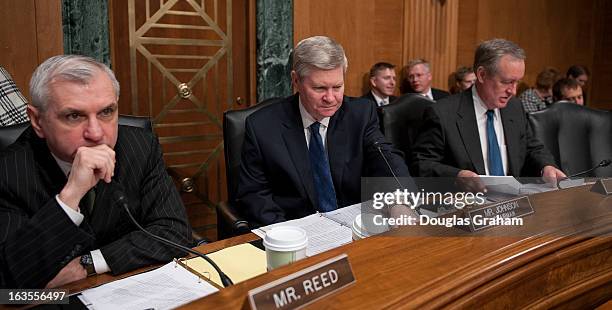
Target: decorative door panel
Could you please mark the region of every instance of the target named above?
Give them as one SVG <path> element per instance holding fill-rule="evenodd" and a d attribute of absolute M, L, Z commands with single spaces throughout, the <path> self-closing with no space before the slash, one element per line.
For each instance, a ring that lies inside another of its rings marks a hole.
<path fill-rule="evenodd" d="M 248 97 L 248 74 L 245 70 L 246 66 L 234 68 L 235 56 L 249 55 L 247 51 L 239 51 L 239 55 L 233 55 L 233 45 L 245 46 L 248 39 L 246 1 L 218 0 L 114 0 L 112 4 L 111 18 L 112 30 L 113 69 L 117 72 L 121 85 L 120 112 L 125 113 L 151 116 L 155 130 L 163 147 L 165 163 L 183 178 L 188 177 L 194 179 L 198 198 L 211 206 L 226 198 L 225 171 L 223 155 L 222 112 L 234 108 L 235 97 Z M 238 16 L 240 29 L 233 29 L 233 16 L 235 12 Z M 237 38 L 239 44 L 233 41 L 236 30 L 243 35 Z M 233 88 L 237 84 L 240 89 Z"/>

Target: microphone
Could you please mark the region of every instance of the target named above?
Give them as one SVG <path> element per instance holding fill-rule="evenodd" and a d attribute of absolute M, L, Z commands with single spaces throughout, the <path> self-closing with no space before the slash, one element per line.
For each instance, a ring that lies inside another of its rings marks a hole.
<path fill-rule="evenodd" d="M 401 188 L 405 188 L 399 180 L 394 171 L 394 170 L 389 163 L 386 157 L 382 151 L 381 144 L 379 141 L 375 141 L 373 144 L 378 150 L 381 156 L 385 162 L 388 168 L 396 182 L 400 189 Z"/>
<path fill-rule="evenodd" d="M 224 287 L 227 287 L 233 285 L 233 283 L 229 277 L 221 271 L 217 264 L 204 254 L 174 242 L 153 234 L 144 229 L 135 219 L 131 213 L 129 209 L 127 199 L 121 189 L 118 189 L 113 192 L 113 196 L 114 200 L 118 205 L 123 207 L 126 212 L 131 220 L 139 229 L 150 237 L 165 244 L 179 249 L 184 251 L 198 256 L 202 258 L 208 262 L 216 271 L 219 275 L 222 283 Z"/>
<path fill-rule="evenodd" d="M 568 178 L 572 178 L 586 174 L 587 174 L 601 167 L 605 167 L 611 164 L 612 162 L 610 159 L 604 159 L 597 165 L 587 170 L 573 174 L 567 177 Z"/>

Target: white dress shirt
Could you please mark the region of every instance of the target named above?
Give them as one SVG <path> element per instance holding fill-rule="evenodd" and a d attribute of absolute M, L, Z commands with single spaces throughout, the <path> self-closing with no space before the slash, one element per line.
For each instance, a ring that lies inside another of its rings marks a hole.
<path fill-rule="evenodd" d="M 60 201 L 59 194 L 54 197 L 58 203 L 64 211 L 73 222 L 76 226 L 80 226 L 84 218 L 84 216 L 80 211 L 79 207 L 77 205 L 77 210 L 72 209 L 62 201 Z M 97 249 L 90 252 L 92 257 L 94 268 L 97 274 L 101 274 L 110 271 L 110 268 L 104 258 L 100 250 Z M 61 160 L 53 154 L 52 155 L 65 175 L 68 176 L 69 173 L 72 167 L 72 164 Z"/>
<path fill-rule="evenodd" d="M 310 137 L 311 133 L 309 127 L 315 122 L 317 122 L 314 117 L 309 114 L 303 106 L 300 99 L 299 109 L 303 125 L 307 146 L 309 147 Z M 326 136 L 328 125 L 329 125 L 330 117 L 326 117 L 319 121 L 321 124 L 319 127 L 319 132 L 321 136 L 324 147 L 327 153 L 326 142 Z"/>
<path fill-rule="evenodd" d="M 477 122 L 480 141 L 483 158 L 485 167 L 486 175 L 490 175 L 489 170 L 487 132 L 487 113 L 488 109 L 477 93 L 476 87 L 472 87 L 472 98 L 473 98 L 475 114 Z M 500 111 L 499 109 L 494 109 L 494 126 L 501 155 L 504 174 L 508 175 L 508 160 L 506 143 Z"/>
<path fill-rule="evenodd" d="M 422 95 L 433 101 L 435 101 L 433 97 L 431 86 L 426 93 Z"/>
<path fill-rule="evenodd" d="M 388 97 L 384 99 L 375 94 L 372 90 L 371 92 L 372 94 L 375 99 L 378 106 L 382 106 L 390 104 L 389 103 L 389 97 Z"/>

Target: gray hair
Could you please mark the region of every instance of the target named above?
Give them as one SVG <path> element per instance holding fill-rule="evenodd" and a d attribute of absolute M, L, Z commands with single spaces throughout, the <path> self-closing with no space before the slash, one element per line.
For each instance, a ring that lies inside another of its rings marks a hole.
<path fill-rule="evenodd" d="M 409 70 L 413 68 L 414 66 L 419 65 L 423 65 L 427 70 L 427 72 L 431 72 L 431 67 L 430 63 L 426 60 L 421 58 L 417 58 L 410 61 L 406 66 L 407 70 Z"/>
<path fill-rule="evenodd" d="M 508 55 L 517 60 L 525 60 L 526 58 L 525 51 L 515 43 L 505 39 L 500 39 L 496 38 L 481 43 L 476 49 L 473 68 L 475 73 L 481 65 L 487 72 L 493 74 L 497 73 L 499 61 L 503 56 Z"/>
<path fill-rule="evenodd" d="M 331 70 L 342 66 L 343 74 L 347 72 L 348 62 L 343 47 L 332 39 L 325 36 L 314 36 L 300 41 L 296 46 L 293 52 L 293 69 L 297 74 L 300 79 L 308 75 L 313 67 L 323 70 Z"/>
<path fill-rule="evenodd" d="M 118 82 L 114 74 L 110 68 L 104 64 L 99 62 L 92 58 L 86 56 L 76 55 L 59 55 L 50 58 L 43 62 L 34 72 L 30 81 L 29 89 L 31 98 L 31 104 L 42 112 L 46 111 L 50 99 L 50 86 L 53 81 L 66 81 L 83 84 L 87 84 L 97 73 L 102 72 L 106 74 L 111 81 L 117 98 L 119 97 L 120 87 Z"/>

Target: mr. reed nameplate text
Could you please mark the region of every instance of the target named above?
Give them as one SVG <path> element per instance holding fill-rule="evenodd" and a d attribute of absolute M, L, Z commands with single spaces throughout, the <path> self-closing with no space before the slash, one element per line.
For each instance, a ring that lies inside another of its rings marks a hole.
<path fill-rule="evenodd" d="M 249 291 L 248 296 L 251 308 L 260 310 L 265 309 L 294 309 L 305 305 L 339 290 L 355 281 L 347 254 L 343 254 L 299 271 L 295 273 Z"/>

